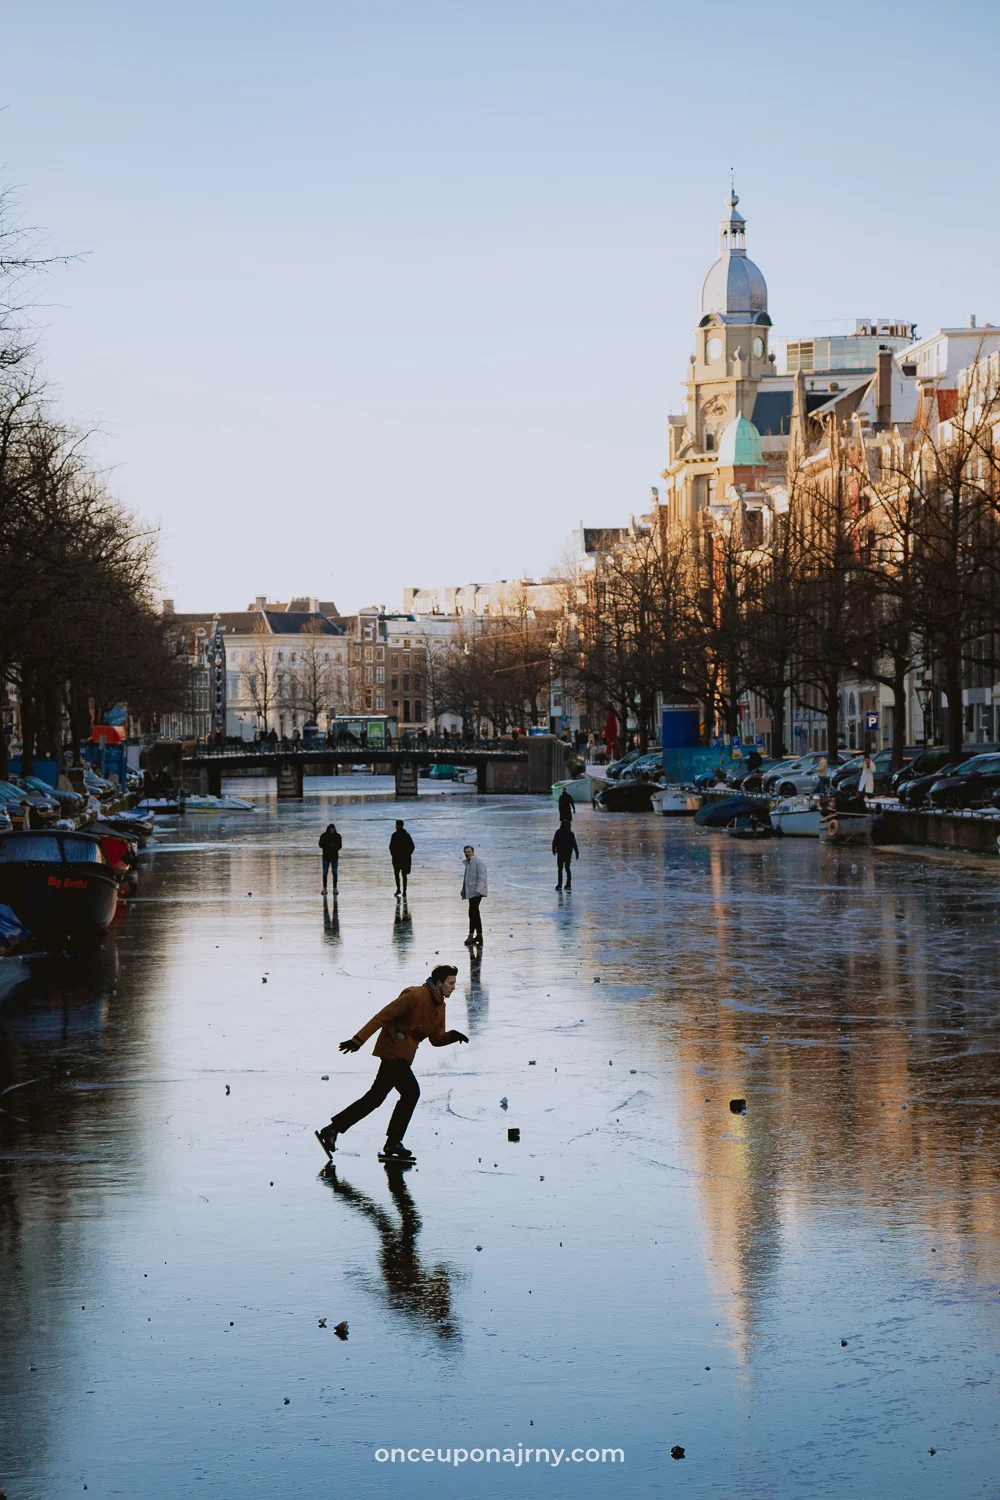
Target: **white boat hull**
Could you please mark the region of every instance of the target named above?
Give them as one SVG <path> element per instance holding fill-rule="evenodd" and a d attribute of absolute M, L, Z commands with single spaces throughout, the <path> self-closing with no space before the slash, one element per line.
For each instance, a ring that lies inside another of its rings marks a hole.
<path fill-rule="evenodd" d="M 776 833 L 785 836 L 819 838 L 820 832 L 821 816 L 818 809 L 810 809 L 784 812 L 775 809 L 771 814 L 771 823 Z"/>
<path fill-rule="evenodd" d="M 692 816 L 702 807 L 702 798 L 697 794 L 688 792 L 679 787 L 667 787 L 654 794 L 651 805 L 655 813 L 664 816 Z"/>

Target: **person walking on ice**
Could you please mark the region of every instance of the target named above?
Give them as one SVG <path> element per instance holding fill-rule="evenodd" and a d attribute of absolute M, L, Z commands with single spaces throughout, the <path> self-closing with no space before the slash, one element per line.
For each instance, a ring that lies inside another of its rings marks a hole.
<path fill-rule="evenodd" d="M 565 873 L 566 890 L 572 890 L 572 879 L 571 862 L 574 854 L 579 860 L 579 848 L 571 824 L 564 820 L 554 835 L 552 842 L 552 853 L 557 857 L 557 892 L 563 889 L 563 878 Z"/>
<path fill-rule="evenodd" d="M 406 898 L 408 876 L 411 870 L 411 860 L 415 846 L 412 838 L 405 828 L 403 820 L 397 818 L 394 831 L 390 838 L 389 847 L 395 881 L 395 896 Z"/>
<path fill-rule="evenodd" d="M 385 1146 L 378 1154 L 380 1160 L 408 1165 L 416 1159 L 403 1140 L 421 1092 L 411 1067 L 420 1042 L 426 1039 L 435 1047 L 468 1042 L 468 1036 L 457 1030 L 445 1030 L 445 1002 L 455 988 L 458 969 L 449 965 L 438 965 L 422 985 L 407 988 L 363 1026 L 354 1036 L 338 1044 L 342 1053 L 356 1053 L 370 1036 L 379 1031 L 373 1054 L 381 1060 L 373 1085 L 364 1095 L 331 1118 L 330 1124 L 314 1133 L 331 1161 L 338 1136 L 378 1108 L 394 1089 L 399 1096 L 389 1121 Z"/>
<path fill-rule="evenodd" d="M 461 898 L 468 901 L 469 933 L 464 945 L 483 944 L 483 933 L 480 909 L 481 902 L 488 894 L 486 862 L 475 856 L 474 845 L 464 847 L 465 864 L 461 890 Z"/>
<path fill-rule="evenodd" d="M 564 787 L 558 799 L 558 811 L 561 822 L 571 822 L 575 812 L 576 805 L 575 800 L 566 788 Z"/>
<path fill-rule="evenodd" d="M 332 870 L 333 882 L 333 893 L 337 895 L 338 885 L 338 873 L 339 855 L 342 848 L 342 839 L 334 824 L 330 823 L 318 841 L 322 855 L 323 865 L 323 876 L 322 893 L 327 894 L 328 876 Z"/>

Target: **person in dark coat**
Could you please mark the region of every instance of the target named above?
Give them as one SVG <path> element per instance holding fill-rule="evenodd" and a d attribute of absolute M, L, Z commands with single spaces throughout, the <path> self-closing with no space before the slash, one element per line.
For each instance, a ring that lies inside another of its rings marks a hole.
<path fill-rule="evenodd" d="M 406 897 L 408 876 L 411 870 L 411 861 L 415 846 L 411 837 L 405 829 L 403 820 L 396 820 L 395 830 L 390 838 L 389 847 L 395 881 L 395 895 Z"/>
<path fill-rule="evenodd" d="M 576 805 L 574 798 L 565 787 L 558 798 L 558 810 L 561 822 L 571 822 L 574 814 Z"/>
<path fill-rule="evenodd" d="M 332 869 L 333 883 L 333 891 L 336 896 L 338 888 L 338 869 L 339 855 L 342 848 L 342 839 L 332 822 L 321 836 L 318 842 L 322 853 L 323 863 L 323 894 L 327 894 L 328 876 Z"/>
<path fill-rule="evenodd" d="M 552 841 L 552 851 L 557 859 L 558 882 L 555 890 L 561 891 L 563 887 L 563 876 L 565 872 L 566 888 L 569 891 L 572 887 L 571 862 L 574 853 L 579 859 L 579 849 L 570 822 L 562 822 Z"/>

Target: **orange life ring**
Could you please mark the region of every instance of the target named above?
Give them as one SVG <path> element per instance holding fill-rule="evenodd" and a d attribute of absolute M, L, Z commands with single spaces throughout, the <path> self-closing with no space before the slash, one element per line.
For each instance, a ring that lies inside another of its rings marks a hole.
<path fill-rule="evenodd" d="M 837 818 L 831 818 L 827 821 L 826 828 L 828 837 L 837 837 L 840 833 L 840 826 Z"/>

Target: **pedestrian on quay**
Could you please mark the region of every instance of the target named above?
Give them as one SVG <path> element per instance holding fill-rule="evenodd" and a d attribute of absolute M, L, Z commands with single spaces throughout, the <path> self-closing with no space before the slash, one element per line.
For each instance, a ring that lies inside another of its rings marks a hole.
<path fill-rule="evenodd" d="M 558 811 L 561 822 L 571 822 L 573 818 L 576 806 L 575 801 L 568 789 L 564 788 L 558 800 Z"/>
<path fill-rule="evenodd" d="M 821 755 L 816 765 L 816 772 L 818 780 L 818 789 L 820 794 L 825 796 L 829 787 L 829 767 L 825 756 Z"/>
<path fill-rule="evenodd" d="M 461 898 L 468 901 L 469 933 L 464 945 L 483 944 L 483 933 L 480 910 L 481 901 L 488 895 L 487 869 L 484 861 L 476 856 L 474 846 L 469 845 L 464 848 L 465 863 L 461 889 Z"/>
<path fill-rule="evenodd" d="M 333 1117 L 328 1125 L 314 1133 L 331 1160 L 338 1136 L 378 1108 L 394 1089 L 399 1096 L 389 1121 L 385 1146 L 378 1154 L 380 1160 L 408 1165 L 417 1159 L 404 1143 L 404 1136 L 421 1093 L 411 1067 L 419 1044 L 426 1039 L 435 1047 L 468 1042 L 468 1037 L 458 1030 L 445 1030 L 445 1002 L 455 988 L 458 968 L 444 964 L 435 967 L 423 985 L 408 987 L 364 1025 L 355 1035 L 339 1044 L 340 1053 L 356 1053 L 370 1036 L 380 1032 L 372 1053 L 381 1061 L 374 1082 L 366 1093 Z"/>
<path fill-rule="evenodd" d="M 411 861 L 415 846 L 411 836 L 405 829 L 403 820 L 397 818 L 394 831 L 390 838 L 389 847 L 395 881 L 395 896 L 406 898 L 408 876 L 411 871 Z"/>
<path fill-rule="evenodd" d="M 858 791 L 859 795 L 865 798 L 874 794 L 875 788 L 875 767 L 870 754 L 866 752 L 864 756 L 859 778 Z"/>
<path fill-rule="evenodd" d="M 579 860 L 579 849 L 570 821 L 562 821 L 552 840 L 552 853 L 557 857 L 557 891 L 563 890 L 563 877 L 565 873 L 566 890 L 572 890 L 572 879 L 571 862 L 574 854 Z"/>
<path fill-rule="evenodd" d="M 327 894 L 328 876 L 332 871 L 333 883 L 333 892 L 336 896 L 338 889 L 338 871 L 339 855 L 342 848 L 342 839 L 334 824 L 330 823 L 318 841 L 322 855 L 323 865 L 323 877 L 322 894 Z"/>

